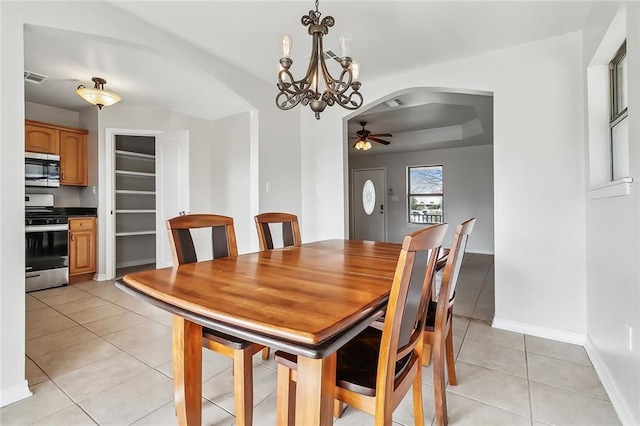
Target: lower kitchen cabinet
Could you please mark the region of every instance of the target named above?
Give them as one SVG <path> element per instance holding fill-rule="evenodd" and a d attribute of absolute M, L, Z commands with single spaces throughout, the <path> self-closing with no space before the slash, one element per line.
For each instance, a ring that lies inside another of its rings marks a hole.
<path fill-rule="evenodd" d="M 69 282 L 72 283 L 92 279 L 96 269 L 96 217 L 83 217 L 81 218 L 69 218 Z"/>

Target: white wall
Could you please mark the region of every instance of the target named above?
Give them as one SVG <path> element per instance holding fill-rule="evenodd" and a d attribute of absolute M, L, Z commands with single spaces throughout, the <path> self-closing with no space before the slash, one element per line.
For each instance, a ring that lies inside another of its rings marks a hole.
<path fill-rule="evenodd" d="M 251 185 L 251 154 L 250 127 L 251 113 L 243 113 L 213 122 L 213 133 L 216 139 L 216 150 L 212 154 L 211 171 L 209 195 L 211 206 L 207 213 L 221 214 L 233 217 L 239 252 L 244 253 L 257 250 L 257 237 L 250 203 Z M 208 167 L 204 163 L 202 167 Z"/>
<path fill-rule="evenodd" d="M 106 146 L 105 133 L 107 128 L 160 131 L 189 130 L 189 211 L 196 213 L 212 212 L 231 216 L 235 218 L 239 249 L 245 252 L 249 251 L 254 232 L 251 212 L 247 207 L 250 203 L 250 161 L 252 154 L 250 150 L 248 113 L 213 122 L 169 111 L 129 107 L 116 105 L 105 109 L 100 113 L 98 137 L 103 156 L 109 155 L 104 151 Z M 98 214 L 101 220 L 110 220 L 106 207 L 106 198 L 110 194 L 103 194 L 104 190 L 100 195 Z M 196 239 L 197 248 L 203 250 L 201 258 L 206 258 L 210 251 L 210 244 L 199 244 L 200 240 L 206 240 L 205 236 Z M 101 252 L 106 252 L 106 230 L 101 226 L 98 246 Z M 99 183 L 105 182 L 107 178 L 104 169 L 104 160 L 99 160 Z M 106 273 L 106 265 L 104 256 L 99 256 L 99 274 Z M 212 198 L 213 193 L 230 195 L 223 198 Z"/>
<path fill-rule="evenodd" d="M 395 201 L 387 194 L 385 210 L 387 217 L 387 240 L 391 242 L 401 242 L 404 236 L 423 226 L 408 223 L 407 181 L 407 167 L 419 165 L 443 165 L 444 174 L 445 220 L 450 224 L 445 241 L 451 241 L 456 224 L 471 217 L 476 217 L 477 221 L 467 247 L 468 252 L 494 254 L 493 234 L 494 230 L 493 185 L 493 150 L 491 145 L 455 148 L 394 153 L 377 155 L 351 155 L 349 164 L 351 177 L 351 170 L 355 169 L 384 167 L 386 171 L 387 189 L 391 188 L 399 200 Z"/>
<path fill-rule="evenodd" d="M 22 21 L 16 19 L 6 10 L 6 3 L 2 2 L 0 6 L 0 50 L 2 57 L 0 65 L 0 224 L 0 346 L 2 353 L 0 360 L 0 407 L 30 395 L 24 373 L 25 359 L 25 322 L 24 249 L 16 250 L 24 245 L 24 185 L 16 185 L 16 176 L 24 176 L 24 89 L 23 74 Z"/>
<path fill-rule="evenodd" d="M 587 291 L 587 323 L 588 337 L 587 348 L 623 424 L 640 424 L 640 294 L 640 196 L 638 185 L 640 174 L 640 82 L 640 4 L 629 1 L 626 5 L 626 32 L 628 69 L 630 174 L 634 181 L 630 195 L 586 200 Z M 619 2 L 596 4 L 592 11 L 588 28 L 585 32 L 583 74 L 591 66 L 601 65 L 594 57 L 604 39 L 610 36 L 607 30 L 618 10 Z M 601 169 L 608 170 L 609 155 L 597 155 L 598 150 L 591 147 L 602 142 L 608 148 L 608 119 L 605 115 L 605 126 L 604 140 L 595 132 L 590 132 L 588 142 L 591 154 L 589 174 L 600 174 Z M 626 345 L 628 337 L 626 329 L 627 325 L 634 327 L 634 352 L 630 352 Z M 619 39 L 610 52 L 611 58 L 619 45 Z M 588 127 L 596 129 L 596 122 Z M 606 77 L 602 84 L 608 84 Z"/>
<path fill-rule="evenodd" d="M 437 87 L 486 91 L 494 94 L 494 157 L 496 318 L 502 321 L 502 325 L 521 330 L 526 327 L 548 335 L 561 335 L 580 340 L 586 331 L 586 292 L 584 170 L 584 145 L 582 47 L 581 33 L 577 32 L 453 62 L 415 70 L 376 81 L 364 81 L 361 92 L 370 103 L 411 87 Z M 334 107 L 317 122 L 307 110 L 302 118 L 304 218 L 308 219 L 307 206 L 314 211 L 318 229 L 321 222 L 335 224 L 332 230 L 326 229 L 315 235 L 324 238 L 346 229 L 346 139 L 345 120 L 349 117 L 346 111 Z M 537 209 L 530 206 L 551 205 L 550 217 L 541 219 Z M 323 201 L 317 202 L 315 187 L 321 184 Z M 312 172 L 307 171 L 306 165 L 314 167 Z M 324 188 L 332 188 L 328 195 Z"/>
<path fill-rule="evenodd" d="M 80 128 L 80 113 L 64 109 L 49 106 L 31 102 L 25 102 L 25 118 L 46 123 L 56 124 L 62 126 Z"/>
<path fill-rule="evenodd" d="M 284 113 L 275 107 L 275 88 L 238 68 L 105 2 L 62 2 L 52 1 L 38 3 L 36 8 L 31 2 L 0 2 L 1 72 L 0 85 L 2 89 L 0 119 L 2 140 L 0 162 L 0 177 L 2 210 L 0 214 L 0 253 L 12 253 L 0 259 L 0 274 L 2 355 L 0 373 L 1 404 L 27 395 L 28 391 L 24 377 L 24 270 L 24 253 L 14 248 L 23 245 L 24 187 L 15 185 L 14 178 L 24 174 L 23 155 L 23 144 L 6 142 L 23 140 L 24 105 L 23 56 L 23 29 L 25 24 L 35 25 L 84 33 L 130 43 L 166 56 L 185 64 L 207 79 L 216 79 L 234 90 L 246 102 L 250 117 L 250 187 L 248 204 L 252 215 L 267 210 L 301 211 L 300 122 L 296 112 Z M 80 193 L 82 201 L 98 201 L 99 205 L 104 205 L 104 194 L 97 188 L 95 198 L 88 188 Z M 201 178 L 210 174 L 196 166 L 190 177 L 206 186 L 208 181 Z M 204 197 L 192 203 L 192 208 L 200 210 L 209 209 L 209 199 Z M 197 143 L 203 157 L 210 158 L 210 146 L 206 143 Z M 98 253 L 104 253 L 104 229 L 100 225 Z M 266 181 L 271 181 L 273 191 L 267 194 L 264 190 Z M 104 256 L 100 254 L 98 266 L 104 271 Z M 96 121 L 96 116 L 87 116 L 82 123 Z M 125 127 L 125 123 L 111 121 L 110 126 Z M 147 118 L 141 111 L 136 119 L 138 123 Z M 105 152 L 88 152 L 96 159 Z M 89 175 L 90 185 L 101 178 Z M 203 188 L 192 188 L 193 194 L 201 194 Z M 185 128 L 179 125 L 167 123 L 166 127 Z M 215 140 L 215 135 L 209 134 L 206 140 Z M 87 21 L 86 16 L 101 16 Z M 212 192 L 207 186 L 206 195 Z"/>

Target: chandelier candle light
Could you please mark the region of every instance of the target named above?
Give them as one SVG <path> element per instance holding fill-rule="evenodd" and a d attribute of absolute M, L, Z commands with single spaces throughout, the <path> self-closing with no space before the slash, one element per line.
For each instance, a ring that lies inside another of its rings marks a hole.
<path fill-rule="evenodd" d="M 109 106 L 121 101 L 121 96 L 113 92 L 104 90 L 104 85 L 107 81 L 99 77 L 93 77 L 94 87 L 92 88 L 87 88 L 83 85 L 79 85 L 76 91 L 77 94 L 86 101 L 96 106 L 100 109 L 104 106 Z"/>
<path fill-rule="evenodd" d="M 316 119 L 320 119 L 320 114 L 327 106 L 332 106 L 336 103 L 345 109 L 354 110 L 360 107 L 363 102 L 363 97 L 358 91 L 362 84 L 358 81 L 359 65 L 350 57 L 349 44 L 352 37 L 348 34 L 341 34 L 339 39 L 341 50 L 341 57 L 336 59 L 342 68 L 339 78 L 335 80 L 328 71 L 323 48 L 323 37 L 335 23 L 333 16 L 327 16 L 320 20 L 321 14 L 318 10 L 318 0 L 314 3 L 316 10 L 300 18 L 302 25 L 309 27 L 308 32 L 312 37 L 312 51 L 306 75 L 301 80 L 295 80 L 289 69 L 294 62 L 289 55 L 291 50 L 292 40 L 289 35 L 282 36 L 281 43 L 283 56 L 280 60 L 281 69 L 278 74 L 278 81 L 277 86 L 280 91 L 276 97 L 276 105 L 283 110 L 290 110 L 300 103 L 304 106 L 309 105 L 315 115 Z M 320 76 L 324 84 L 324 91 L 320 92 Z"/>

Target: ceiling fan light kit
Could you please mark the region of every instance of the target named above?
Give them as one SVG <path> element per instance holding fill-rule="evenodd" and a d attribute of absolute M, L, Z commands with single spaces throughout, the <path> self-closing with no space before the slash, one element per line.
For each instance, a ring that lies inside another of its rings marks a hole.
<path fill-rule="evenodd" d="M 354 146 L 356 150 L 361 150 L 365 151 L 371 149 L 372 146 L 370 142 L 368 141 L 359 140 Z"/>
<path fill-rule="evenodd" d="M 94 88 L 88 88 L 83 85 L 79 85 L 76 91 L 77 94 L 86 101 L 97 106 L 100 110 L 104 106 L 110 106 L 120 101 L 121 100 L 121 96 L 113 92 L 105 90 L 104 87 L 107 81 L 99 77 L 91 77 L 94 84 Z"/>
<path fill-rule="evenodd" d="M 357 150 L 367 151 L 373 147 L 370 141 L 374 141 L 383 145 L 388 145 L 391 143 L 388 141 L 377 138 L 380 136 L 385 137 L 392 137 L 392 135 L 388 133 L 378 134 L 372 134 L 370 131 L 365 129 L 367 122 L 365 121 L 361 121 L 359 122 L 362 127 L 362 129 L 356 132 L 357 142 L 352 146 Z"/>
<path fill-rule="evenodd" d="M 351 36 L 347 34 L 341 34 L 339 40 L 341 48 L 341 56 L 335 59 L 340 63 L 342 70 L 338 79 L 333 78 L 327 68 L 323 46 L 323 36 L 328 34 L 329 28 L 335 24 L 335 20 L 331 15 L 320 19 L 321 14 L 318 10 L 318 0 L 315 0 L 315 11 L 312 10 L 301 18 L 302 25 L 308 27 L 308 32 L 312 37 L 312 50 L 309 64 L 305 77 L 296 81 L 290 71 L 293 61 L 289 56 L 293 42 L 289 35 L 283 35 L 281 41 L 282 53 L 277 85 L 279 92 L 275 99 L 278 109 L 289 110 L 300 104 L 304 106 L 308 105 L 315 114 L 316 119 L 320 119 L 320 113 L 324 111 L 327 106 L 339 105 L 347 110 L 355 110 L 363 104 L 363 98 L 359 91 L 361 84 L 358 79 L 360 65 L 350 57 L 350 46 Z M 321 91 L 321 78 L 325 89 Z"/>

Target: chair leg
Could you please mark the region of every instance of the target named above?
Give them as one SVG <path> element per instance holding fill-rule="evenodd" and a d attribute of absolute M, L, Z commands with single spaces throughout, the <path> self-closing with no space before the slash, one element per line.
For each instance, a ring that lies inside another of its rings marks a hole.
<path fill-rule="evenodd" d="M 417 365 L 417 373 L 412 385 L 413 391 L 413 400 L 414 418 L 414 422 L 415 426 L 424 426 L 423 398 L 422 393 L 422 369 L 420 365 Z"/>
<path fill-rule="evenodd" d="M 233 367 L 234 379 L 234 396 L 236 420 L 238 426 L 251 426 L 253 413 L 253 376 L 252 357 L 249 351 L 236 350 L 234 353 Z"/>
<path fill-rule="evenodd" d="M 276 424 L 280 426 L 293 426 L 295 422 L 295 395 L 296 385 L 290 376 L 290 369 L 278 363 L 277 380 L 277 392 L 276 411 L 277 419 Z"/>
<path fill-rule="evenodd" d="M 341 418 L 345 410 L 346 406 L 343 402 L 336 399 L 335 401 L 334 399 L 334 417 L 339 419 L 340 418 Z"/>
<path fill-rule="evenodd" d="M 457 385 L 457 379 L 455 369 L 455 363 L 453 341 L 453 332 L 452 328 L 450 328 L 445 341 L 445 349 L 447 362 L 448 374 L 448 378 L 449 384 L 453 386 Z"/>
<path fill-rule="evenodd" d="M 269 358 L 270 352 L 270 348 L 268 347 L 264 347 L 262 351 L 262 358 L 263 360 L 267 360 Z"/>
<path fill-rule="evenodd" d="M 448 417 L 446 397 L 446 384 L 444 368 L 445 357 L 443 345 L 436 342 L 435 344 L 433 374 L 435 407 L 436 414 L 435 419 L 436 425 L 441 426 L 446 426 L 448 423 Z"/>
<path fill-rule="evenodd" d="M 429 366 L 431 362 L 432 354 L 432 345 L 428 344 L 429 343 L 424 343 L 423 345 L 422 358 L 422 365 L 425 366 Z"/>

